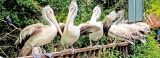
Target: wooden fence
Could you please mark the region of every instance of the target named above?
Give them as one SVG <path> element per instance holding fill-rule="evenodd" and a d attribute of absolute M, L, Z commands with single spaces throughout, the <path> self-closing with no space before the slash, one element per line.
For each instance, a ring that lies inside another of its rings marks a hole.
<path fill-rule="evenodd" d="M 96 55 L 98 55 L 98 58 L 100 58 L 100 53 L 101 53 L 100 49 L 107 48 L 111 48 L 115 46 L 117 50 L 118 50 L 124 53 L 125 56 L 129 55 L 128 54 L 128 47 L 129 43 L 127 42 L 121 42 L 123 43 L 116 44 L 112 44 L 102 45 L 102 48 L 100 48 L 96 46 L 82 48 L 76 49 L 77 53 L 76 54 L 72 54 L 72 51 L 70 50 L 63 51 L 57 52 L 53 52 L 52 55 L 53 58 L 68 58 L 66 57 L 71 58 L 86 58 L 85 55 L 86 53 L 88 57 L 89 58 L 95 58 Z M 25 57 L 19 57 L 22 58 L 33 58 L 33 56 L 27 56 Z M 43 58 L 47 58 L 44 54 L 42 57 Z"/>

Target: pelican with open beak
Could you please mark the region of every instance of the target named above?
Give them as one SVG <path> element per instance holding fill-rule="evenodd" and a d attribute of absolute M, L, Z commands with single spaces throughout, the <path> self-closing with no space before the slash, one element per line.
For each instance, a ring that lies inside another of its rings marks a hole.
<path fill-rule="evenodd" d="M 54 15 L 54 13 L 51 7 L 49 5 L 45 7 L 44 7 L 42 11 L 42 15 L 43 19 L 50 25 L 44 25 L 40 23 L 30 25 L 26 27 L 22 30 L 21 30 L 20 34 L 19 39 L 18 38 L 15 44 L 18 44 L 19 43 L 23 45 L 23 47 L 19 54 L 19 57 L 26 56 L 27 56 L 31 53 L 33 48 L 39 46 L 41 46 L 48 43 L 52 40 L 53 40 L 53 39 L 57 34 L 58 31 L 61 35 L 62 36 L 63 36 L 60 28 L 56 19 Z M 35 54 L 34 55 L 35 57 Z"/>

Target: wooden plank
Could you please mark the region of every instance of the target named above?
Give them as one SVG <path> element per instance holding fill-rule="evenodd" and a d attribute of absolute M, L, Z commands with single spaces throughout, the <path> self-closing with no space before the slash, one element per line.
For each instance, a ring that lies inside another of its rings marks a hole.
<path fill-rule="evenodd" d="M 101 53 L 99 48 L 98 51 L 98 58 L 101 58 Z"/>
<path fill-rule="evenodd" d="M 76 53 L 75 58 L 80 58 L 79 53 Z"/>
<path fill-rule="evenodd" d="M 88 51 L 86 52 L 87 56 L 85 57 L 89 58 L 90 54 L 91 51 Z"/>
<path fill-rule="evenodd" d="M 92 55 L 88 57 L 90 58 L 95 58 L 95 50 L 92 50 L 91 54 Z"/>
<path fill-rule="evenodd" d="M 127 57 L 128 53 L 128 46 L 125 46 L 126 53 L 125 51 Z"/>
<path fill-rule="evenodd" d="M 81 52 L 81 57 L 84 58 L 85 58 L 85 53 L 83 52 Z"/>
<path fill-rule="evenodd" d="M 32 56 L 26 56 L 24 57 L 17 57 L 20 58 L 35 58 Z M 43 55 L 42 54 L 42 58 L 49 58 L 47 56 Z"/>
<path fill-rule="evenodd" d="M 70 49 L 66 49 L 68 50 L 58 52 L 54 52 L 52 53 L 52 57 L 60 57 L 58 56 L 68 57 L 66 55 L 72 54 L 72 51 Z M 96 46 L 93 46 L 84 48 L 74 49 L 78 52 L 76 53 L 81 53 L 93 50 L 97 50 L 100 49 L 100 48 Z M 121 42 L 123 43 L 116 44 L 112 44 L 102 45 L 102 48 L 109 48 L 115 46 L 127 46 L 131 43 L 125 42 Z M 25 58 L 33 58 L 33 56 L 28 56 Z M 43 56 L 44 58 L 48 58 L 44 55 Z"/>
<path fill-rule="evenodd" d="M 67 55 L 64 55 L 63 58 L 67 58 Z"/>

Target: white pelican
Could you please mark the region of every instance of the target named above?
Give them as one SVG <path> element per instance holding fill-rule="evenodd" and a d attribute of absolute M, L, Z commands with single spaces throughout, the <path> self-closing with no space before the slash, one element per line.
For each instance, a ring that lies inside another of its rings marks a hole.
<path fill-rule="evenodd" d="M 74 18 L 76 17 L 78 9 L 77 4 L 75 0 L 72 0 L 71 4 L 69 6 L 69 13 L 68 14 L 66 23 L 64 27 L 63 33 L 64 37 L 61 38 L 60 42 L 64 47 L 64 49 L 66 49 L 65 46 L 71 46 L 72 47 L 72 51 L 71 49 L 72 53 L 73 53 L 77 52 L 75 51 L 73 45 L 79 38 L 79 36 L 86 32 L 94 32 L 100 30 L 100 28 L 94 25 L 88 24 L 80 24 L 79 26 L 75 26 L 74 23 Z M 63 26 L 62 24 L 61 26 Z"/>
<path fill-rule="evenodd" d="M 42 11 L 42 15 L 43 19 L 50 25 L 44 25 L 40 23 L 30 25 L 26 27 L 22 30 L 21 29 L 19 40 L 18 38 L 15 44 L 20 43 L 24 44 L 23 48 L 22 49 L 19 54 L 19 57 L 26 56 L 28 56 L 30 52 L 31 52 L 34 47 L 41 46 L 48 43 L 56 36 L 56 35 L 58 31 L 61 35 L 62 37 L 62 33 L 60 28 L 55 17 L 54 18 L 54 13 L 51 7 L 49 5 L 45 7 L 44 7 Z"/>
<path fill-rule="evenodd" d="M 139 32 L 137 28 L 132 26 L 134 24 L 121 23 L 120 22 L 124 19 L 124 10 L 120 10 L 122 11 L 117 12 L 122 14 L 119 16 L 123 17 L 122 19 L 118 19 L 114 24 L 127 28 L 134 37 L 134 39 L 138 39 L 139 40 L 143 43 L 147 42 L 146 41 L 144 35 L 143 35 Z"/>
<path fill-rule="evenodd" d="M 132 42 L 134 38 L 127 28 L 121 27 L 123 26 L 119 26 L 116 24 L 120 21 L 119 20 L 123 18 L 124 17 L 120 16 L 120 19 L 119 17 L 118 21 L 115 21 L 117 22 L 112 25 L 111 26 L 110 28 L 108 27 L 109 28 L 108 33 L 109 34 L 105 33 L 106 37 L 107 35 L 112 37 L 115 38 L 114 44 L 116 41 L 117 40 L 122 40 L 130 42 L 131 44 L 135 44 Z M 118 12 L 117 15 L 121 15 L 124 14 L 122 12 Z M 111 22 L 111 20 L 107 20 L 110 22 Z M 107 22 L 107 24 L 108 24 L 108 23 Z M 106 30 L 106 29 L 105 28 L 105 30 Z"/>
<path fill-rule="evenodd" d="M 147 23 L 140 22 L 139 22 L 135 23 L 135 24 L 143 28 L 146 32 L 146 34 L 151 33 L 151 31 L 149 25 L 145 24 Z"/>
<path fill-rule="evenodd" d="M 147 33 L 151 33 L 151 31 L 149 27 L 150 26 L 145 23 L 141 22 L 138 22 L 129 24 L 131 27 L 131 25 L 137 29 L 140 30 L 138 31 L 144 35 L 149 34 Z M 114 23 L 117 24 L 119 24 L 124 23 L 122 24 L 127 24 L 128 20 L 126 20 L 125 21 L 124 16 L 123 14 L 123 19 L 119 20 L 120 21 L 116 20 L 118 21 Z M 124 10 L 123 9 L 123 11 L 124 11 Z"/>
<path fill-rule="evenodd" d="M 90 40 L 97 41 L 97 45 L 96 43 L 97 47 L 99 43 L 100 38 L 101 39 L 103 35 L 103 26 L 102 22 L 98 22 L 96 21 L 100 18 L 101 12 L 101 10 L 99 5 L 98 5 L 94 8 L 93 13 L 91 19 L 88 23 L 88 24 L 92 24 L 97 26 L 102 29 L 100 29 L 100 30 L 89 34 L 90 44 L 91 47 L 92 45 L 92 41 Z"/>
<path fill-rule="evenodd" d="M 126 28 L 129 29 L 130 33 L 134 36 L 134 39 L 138 39 L 139 40 L 143 43 L 145 43 L 145 41 L 146 43 L 145 36 L 138 31 L 138 29 L 129 24 L 118 24 L 118 25 Z"/>
<path fill-rule="evenodd" d="M 108 16 L 107 14 L 106 16 L 102 22 L 103 26 L 103 33 L 107 36 L 108 35 L 108 31 L 112 24 L 112 20 L 113 22 L 118 16 L 115 11 L 115 10 L 111 11 Z"/>
<path fill-rule="evenodd" d="M 106 27 L 106 24 L 112 24 L 110 23 L 105 20 L 102 22 L 98 22 L 96 21 L 100 18 L 101 12 L 101 10 L 98 4 L 94 9 L 93 12 L 91 19 L 91 20 L 87 23 L 96 25 L 101 28 L 101 30 L 94 32 L 90 34 L 89 33 L 90 42 L 90 46 L 92 46 L 92 41 L 90 40 L 97 41 L 97 44 L 95 44 L 99 47 L 102 47 L 98 45 L 99 43 L 99 41 L 103 36 L 104 31 L 103 31 L 108 25 Z M 117 16 L 115 11 L 113 11 L 110 13 L 109 14 L 107 17 L 107 19 L 113 20 L 116 19 L 116 15 Z M 98 36 L 97 37 L 97 35 L 98 35 Z"/>

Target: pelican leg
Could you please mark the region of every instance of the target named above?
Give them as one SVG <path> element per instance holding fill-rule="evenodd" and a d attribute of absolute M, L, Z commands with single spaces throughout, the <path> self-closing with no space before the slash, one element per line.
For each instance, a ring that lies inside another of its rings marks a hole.
<path fill-rule="evenodd" d="M 73 45 L 71 46 L 72 50 L 71 48 L 72 54 L 76 54 L 77 51 L 74 49 Z"/>
<path fill-rule="evenodd" d="M 113 42 L 113 43 L 110 44 L 115 44 L 113 45 L 117 44 L 117 39 L 115 38 Z"/>
<path fill-rule="evenodd" d="M 102 48 L 101 44 L 100 46 L 99 43 L 99 38 L 96 44 L 98 48 Z"/>
<path fill-rule="evenodd" d="M 50 58 L 52 58 L 52 53 L 44 53 L 45 55 L 46 56 Z"/>
<path fill-rule="evenodd" d="M 63 45 L 63 50 L 61 51 L 70 51 L 65 48 L 68 48 L 68 46 Z"/>
<path fill-rule="evenodd" d="M 65 51 L 66 49 L 65 45 L 64 44 L 63 47 Z"/>
<path fill-rule="evenodd" d="M 40 46 L 41 49 L 43 54 L 48 57 L 51 58 L 52 57 L 52 53 L 46 53 L 46 52 L 43 48 L 43 46 Z"/>
<path fill-rule="evenodd" d="M 114 39 L 113 44 L 116 44 L 117 43 L 117 39 L 115 37 L 115 41 Z"/>
<path fill-rule="evenodd" d="M 46 52 L 43 47 L 44 46 L 40 46 L 42 51 L 42 53 L 46 53 Z"/>
<path fill-rule="evenodd" d="M 90 37 L 90 48 L 92 45 L 92 41 Z"/>
<path fill-rule="evenodd" d="M 35 58 L 41 58 L 41 55 L 37 53 L 34 52 L 34 47 L 32 47 L 32 53 L 34 57 Z"/>

